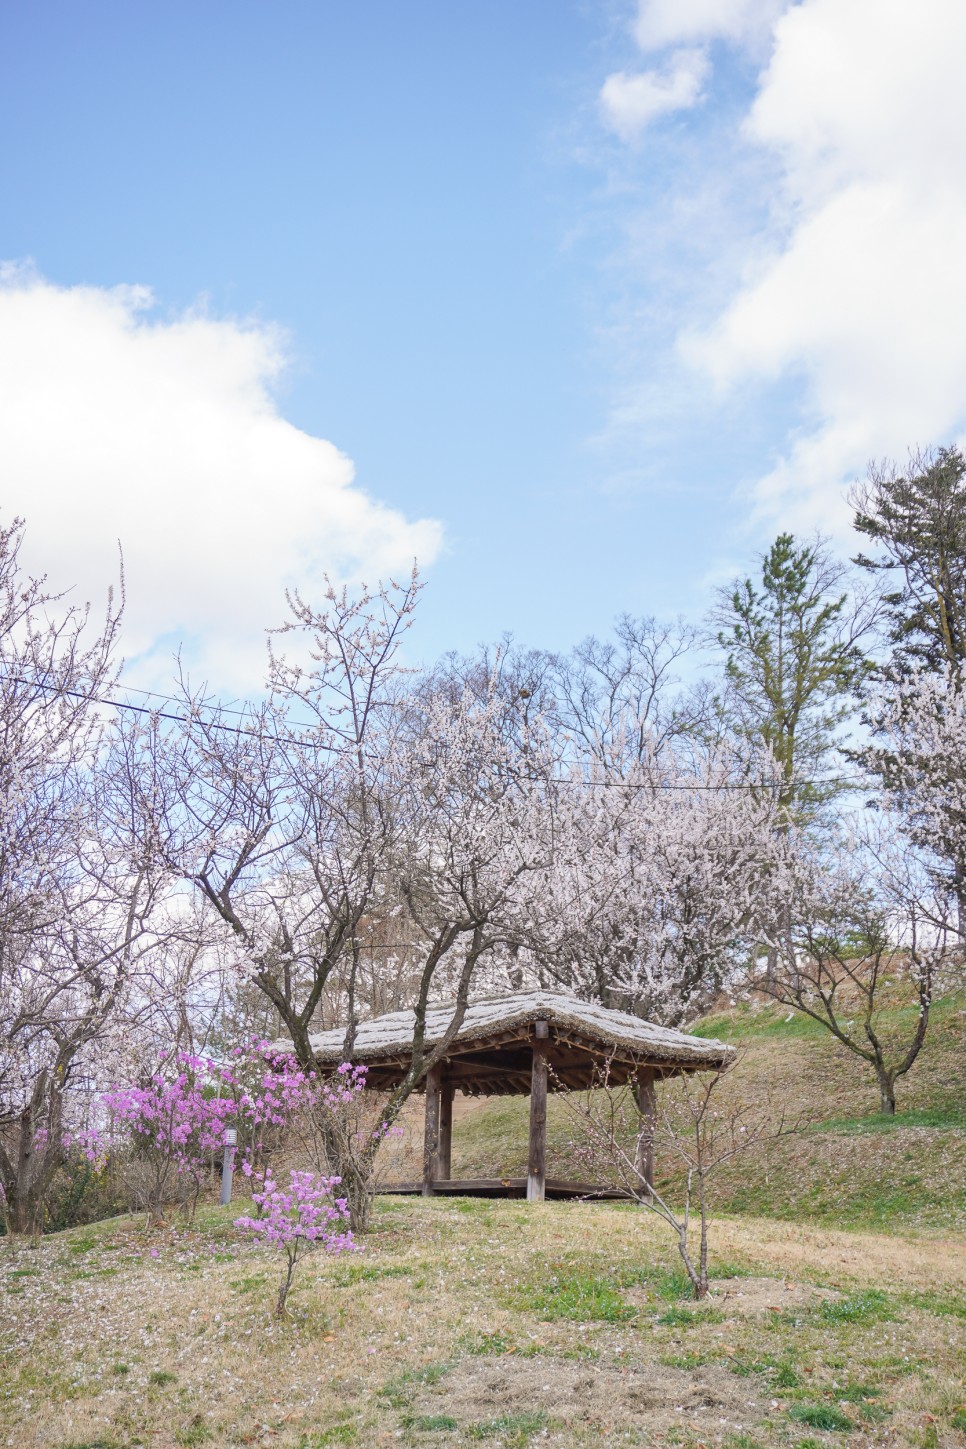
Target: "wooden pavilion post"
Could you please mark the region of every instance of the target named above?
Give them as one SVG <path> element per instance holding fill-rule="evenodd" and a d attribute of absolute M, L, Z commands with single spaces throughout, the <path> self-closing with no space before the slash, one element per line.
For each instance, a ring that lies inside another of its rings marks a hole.
<path fill-rule="evenodd" d="M 451 1159 L 453 1107 L 455 1088 L 453 1081 L 444 1079 L 441 1084 L 440 1095 L 438 1162 L 437 1180 L 449 1180 L 451 1176 Z"/>
<path fill-rule="evenodd" d="M 433 1183 L 439 1179 L 439 1151 L 440 1147 L 442 1064 L 438 1063 L 427 1072 L 425 1083 L 425 1119 L 422 1196 L 433 1196 Z"/>
<path fill-rule="evenodd" d="M 528 1164 L 527 1201 L 545 1201 L 546 1191 L 546 1137 L 548 1074 L 547 1054 L 549 1042 L 549 1028 L 546 1020 L 535 1022 L 532 1049 L 529 1152 Z"/>
<path fill-rule="evenodd" d="M 634 1093 L 639 1115 L 639 1131 L 635 1165 L 637 1173 L 646 1185 L 648 1198 L 653 1190 L 654 1172 L 655 1117 L 656 1105 L 655 1072 L 653 1067 L 639 1070 L 634 1085 Z"/>

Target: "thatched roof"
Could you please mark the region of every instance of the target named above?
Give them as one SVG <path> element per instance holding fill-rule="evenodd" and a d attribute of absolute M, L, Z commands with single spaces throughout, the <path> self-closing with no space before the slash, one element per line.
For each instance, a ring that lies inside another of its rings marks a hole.
<path fill-rule="evenodd" d="M 529 1047 L 536 1021 L 547 1021 L 553 1085 L 588 1086 L 600 1061 L 609 1060 L 611 1081 L 627 1080 L 640 1067 L 654 1067 L 663 1074 L 721 1067 L 733 1057 L 734 1049 L 718 1041 L 696 1037 L 557 992 L 527 991 L 483 999 L 471 1005 L 446 1055 L 447 1073 L 465 1091 L 484 1094 L 515 1094 L 529 1091 Z M 370 1065 L 369 1079 L 373 1086 L 391 1086 L 400 1080 L 411 1058 L 415 1014 L 410 1010 L 386 1014 L 358 1025 L 352 1060 Z M 343 1060 L 344 1027 L 314 1035 L 309 1041 L 321 1066 L 334 1065 Z M 431 1008 L 427 1013 L 425 1042 L 428 1049 L 443 1039 L 454 1011 L 450 1005 Z"/>

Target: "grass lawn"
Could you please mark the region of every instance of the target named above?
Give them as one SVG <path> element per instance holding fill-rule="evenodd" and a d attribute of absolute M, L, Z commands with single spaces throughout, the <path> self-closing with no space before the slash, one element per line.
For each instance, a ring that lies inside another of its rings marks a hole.
<path fill-rule="evenodd" d="M 658 1444 L 753 1449 L 759 1446 L 906 1444 L 924 1449 L 966 1445 L 966 1237 L 886 1236 L 748 1218 L 720 1219 L 712 1234 L 718 1290 L 705 1308 L 687 1301 L 672 1242 L 657 1221 L 629 1206 L 381 1198 L 364 1254 L 333 1260 L 313 1255 L 301 1269 L 285 1326 L 269 1319 L 279 1264 L 268 1249 L 244 1241 L 230 1223 L 241 1208 L 203 1210 L 196 1231 L 146 1233 L 140 1220 L 121 1219 L 48 1237 L 37 1250 L 0 1244 L 0 1443 L 58 1449 L 125 1449 L 129 1446 L 260 1445 L 304 1449 L 333 1445 L 539 1445 Z"/>

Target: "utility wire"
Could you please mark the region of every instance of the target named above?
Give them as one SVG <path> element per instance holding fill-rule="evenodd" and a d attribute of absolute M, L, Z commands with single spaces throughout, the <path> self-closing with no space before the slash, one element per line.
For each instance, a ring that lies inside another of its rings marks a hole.
<path fill-rule="evenodd" d="M 636 782 L 613 779 L 591 781 L 559 778 L 553 783 L 581 787 L 638 790 L 674 790 L 719 792 L 735 790 L 777 790 L 810 786 L 820 788 L 832 786 L 869 783 L 865 775 L 844 775 L 819 779 L 810 779 L 730 782 L 717 784 L 681 783 L 664 781 Z M 190 717 L 151 707 L 72 690 L 6 673 L 2 679 L 84 702 L 101 704 L 114 709 L 165 720 L 188 726 L 199 722 Z M 287 735 L 271 735 L 257 730 L 210 720 L 207 727 L 232 734 L 277 744 L 287 743 L 302 748 L 356 758 L 356 748 L 314 742 Z M 139 693 L 174 704 L 175 698 L 131 686 Z M 243 716 L 243 712 L 218 705 L 217 710 Z M 540 781 L 540 776 L 526 777 L 536 784 Z M 307 730 L 316 726 L 296 725 Z"/>

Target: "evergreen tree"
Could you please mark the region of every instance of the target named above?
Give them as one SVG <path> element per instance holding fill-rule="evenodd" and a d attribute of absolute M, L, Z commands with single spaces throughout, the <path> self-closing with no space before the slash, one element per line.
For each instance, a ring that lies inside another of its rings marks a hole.
<path fill-rule="evenodd" d="M 871 468 L 867 480 L 852 491 L 856 529 L 878 547 L 878 557 L 857 556 L 855 563 L 872 573 L 891 575 L 899 586 L 884 595 L 894 649 L 892 672 L 898 676 L 917 666 L 933 673 L 961 670 L 966 659 L 966 459 L 957 447 L 947 447 L 912 454 L 905 472 L 890 463 Z"/>
<path fill-rule="evenodd" d="M 779 817 L 787 827 L 795 819 L 809 819 L 834 787 L 817 783 L 835 743 L 835 734 L 851 710 L 850 694 L 869 670 L 860 642 L 874 620 L 875 606 L 867 598 L 854 599 L 846 586 L 847 568 L 833 559 L 824 540 L 799 545 L 792 534 L 781 534 L 761 559 L 760 583 L 747 578 L 722 591 L 713 615 L 717 642 L 725 652 L 725 668 L 729 686 L 728 710 L 734 730 L 770 750 L 777 766 Z"/>

